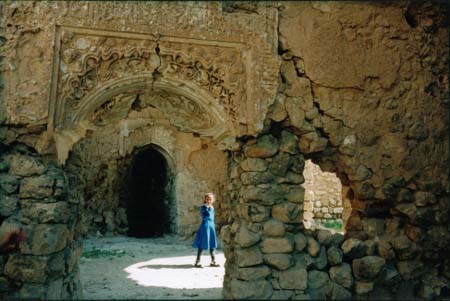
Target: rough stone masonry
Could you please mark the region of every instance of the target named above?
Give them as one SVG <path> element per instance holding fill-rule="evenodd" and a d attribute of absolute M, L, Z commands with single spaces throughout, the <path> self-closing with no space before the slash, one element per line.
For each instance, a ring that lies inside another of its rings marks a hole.
<path fill-rule="evenodd" d="M 169 211 L 167 221 L 170 231 L 189 238 L 195 231 L 203 192 L 216 191 L 218 222 L 226 259 L 223 296 L 232 299 L 348 299 L 352 298 L 401 299 L 409 298 L 442 299 L 450 297 L 450 277 L 448 61 L 448 2 L 421 2 L 205 2 L 9 1 L 0 3 L 0 236 L 21 228 L 26 236 L 17 252 L 0 255 L 0 298 L 78 299 L 83 297 L 78 267 L 83 235 L 97 231 L 111 235 L 127 233 L 130 225 L 130 171 L 137 156 L 150 148 L 161 154 L 168 180 L 161 183 Z M 335 173 L 345 188 L 344 199 L 352 205 L 344 235 L 304 226 L 304 162 L 309 158 L 324 171 Z"/>

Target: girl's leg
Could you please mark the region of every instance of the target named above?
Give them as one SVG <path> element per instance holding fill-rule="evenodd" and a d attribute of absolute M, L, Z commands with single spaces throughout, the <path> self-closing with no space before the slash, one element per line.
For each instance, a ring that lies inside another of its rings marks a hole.
<path fill-rule="evenodd" d="M 198 248 L 197 256 L 195 264 L 196 267 L 201 267 L 200 262 L 200 261 L 202 250 L 201 248 Z"/>
<path fill-rule="evenodd" d="M 210 249 L 211 261 L 211 262 L 210 266 L 217 267 L 220 265 L 215 262 L 215 255 L 214 253 L 215 249 Z"/>

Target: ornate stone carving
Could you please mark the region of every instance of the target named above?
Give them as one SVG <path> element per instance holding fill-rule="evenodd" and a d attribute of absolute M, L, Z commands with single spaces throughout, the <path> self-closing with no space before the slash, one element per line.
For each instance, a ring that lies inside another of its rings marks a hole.
<path fill-rule="evenodd" d="M 258 14 L 247 16 L 223 13 L 221 3 L 169 3 L 138 2 L 126 4 L 113 2 L 68 2 L 57 4 L 59 12 L 56 17 L 57 28 L 55 38 L 54 73 L 50 109 L 50 124 L 61 130 L 73 127 L 91 114 L 117 94 L 129 92 L 145 94 L 161 79 L 173 83 L 174 89 L 185 89 L 191 96 L 198 92 L 200 97 L 189 97 L 193 101 L 212 106 L 230 133 L 239 135 L 256 133 L 262 126 L 262 121 L 268 106 L 272 103 L 278 83 L 277 33 L 276 29 L 277 19 L 276 8 L 260 7 Z M 139 76 L 139 84 L 126 79 Z M 164 14 L 169 9 L 172 14 Z"/>

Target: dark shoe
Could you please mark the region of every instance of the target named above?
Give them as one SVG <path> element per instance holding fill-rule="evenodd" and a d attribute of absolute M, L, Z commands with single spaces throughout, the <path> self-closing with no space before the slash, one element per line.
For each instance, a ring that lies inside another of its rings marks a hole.
<path fill-rule="evenodd" d="M 194 267 L 201 268 L 202 268 L 202 265 L 198 262 L 197 261 L 194 265 Z"/>
<path fill-rule="evenodd" d="M 215 262 L 211 262 L 210 266 L 213 267 L 219 267 L 220 265 Z"/>

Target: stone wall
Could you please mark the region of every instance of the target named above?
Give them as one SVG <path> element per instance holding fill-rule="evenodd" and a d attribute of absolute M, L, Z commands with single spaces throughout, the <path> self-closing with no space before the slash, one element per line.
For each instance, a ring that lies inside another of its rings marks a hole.
<path fill-rule="evenodd" d="M 305 220 L 314 221 L 322 224 L 327 221 L 335 224 L 342 223 L 342 215 L 344 208 L 342 202 L 342 186 L 339 179 L 336 175 L 332 173 L 322 172 L 319 166 L 311 162 L 311 160 L 306 160 L 305 163 L 304 175 L 305 181 L 303 185 L 305 189 L 304 216 Z"/>
<path fill-rule="evenodd" d="M 4 298 L 9 297 L 24 299 L 36 298 L 43 299 L 78 299 L 81 295 L 81 284 L 79 275 L 78 262 L 82 248 L 81 237 L 75 229 L 80 216 L 78 200 L 68 195 L 66 177 L 62 170 L 50 162 L 44 161 L 35 153 L 23 145 L 8 148 L 1 144 L 0 149 L 0 236 L 4 237 L 17 230 L 22 229 L 25 239 L 20 245 L 17 253 L 5 253 L 0 255 L 0 297 Z"/>

